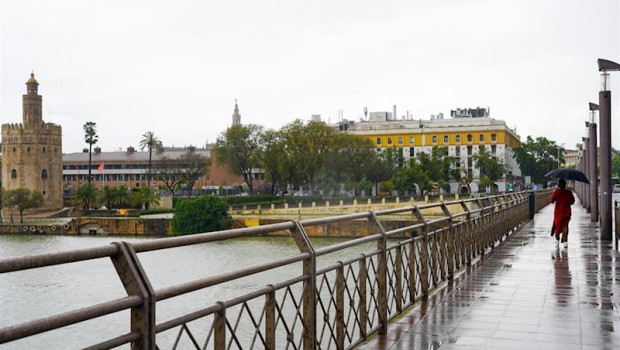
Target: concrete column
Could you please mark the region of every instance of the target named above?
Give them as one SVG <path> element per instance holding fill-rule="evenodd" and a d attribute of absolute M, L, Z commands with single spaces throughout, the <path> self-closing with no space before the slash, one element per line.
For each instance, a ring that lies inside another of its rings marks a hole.
<path fill-rule="evenodd" d="M 582 138 L 583 142 L 583 162 L 581 171 L 587 176 L 587 170 L 589 167 L 589 161 L 590 161 L 588 156 L 589 152 L 588 137 Z M 583 190 L 582 191 L 582 203 L 584 209 L 585 207 L 589 213 L 589 185 L 583 182 L 582 186 Z"/>
<path fill-rule="evenodd" d="M 612 240 L 612 203 L 611 170 L 611 93 L 606 83 L 601 88 L 599 95 L 599 111 L 600 133 L 600 223 L 601 240 Z M 603 72 L 601 76 L 604 81 L 609 81 L 609 73 Z"/>
<path fill-rule="evenodd" d="M 591 120 L 588 126 L 589 130 L 589 160 L 590 158 L 588 176 L 590 183 L 590 217 L 592 222 L 598 221 L 599 212 L 598 205 L 598 185 L 597 162 L 597 124 L 593 122 L 595 112 L 591 111 Z M 597 110 L 598 106 L 596 106 Z"/>

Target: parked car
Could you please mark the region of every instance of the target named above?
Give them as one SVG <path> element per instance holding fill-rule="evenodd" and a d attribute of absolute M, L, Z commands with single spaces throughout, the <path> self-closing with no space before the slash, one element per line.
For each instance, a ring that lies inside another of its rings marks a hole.
<path fill-rule="evenodd" d="M 613 187 L 613 193 L 620 193 L 620 184 L 615 184 Z"/>

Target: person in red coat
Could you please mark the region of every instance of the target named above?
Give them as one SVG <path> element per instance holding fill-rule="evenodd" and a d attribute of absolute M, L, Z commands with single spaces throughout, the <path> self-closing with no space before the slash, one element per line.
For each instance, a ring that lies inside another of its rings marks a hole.
<path fill-rule="evenodd" d="M 566 189 L 566 181 L 563 179 L 559 179 L 556 190 L 553 193 L 550 200 L 551 203 L 555 203 L 554 214 L 554 232 L 557 240 L 560 240 L 560 234 L 562 234 L 561 241 L 567 248 L 568 226 L 571 216 L 571 210 L 570 206 L 576 201 L 571 191 Z"/>

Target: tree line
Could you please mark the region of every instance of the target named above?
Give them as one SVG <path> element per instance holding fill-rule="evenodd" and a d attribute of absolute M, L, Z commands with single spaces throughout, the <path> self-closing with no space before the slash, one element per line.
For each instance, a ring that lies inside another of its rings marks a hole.
<path fill-rule="evenodd" d="M 501 161 L 481 148 L 480 152 L 472 156 L 472 166 L 463 163 L 460 157 L 448 156 L 447 148 L 435 146 L 430 152 L 419 152 L 406 160 L 400 147 L 385 148 L 381 153 L 376 152 L 370 140 L 366 138 L 341 132 L 321 122 L 296 120 L 278 130 L 266 129 L 261 126 L 252 124 L 231 126 L 218 137 L 214 150 L 218 162 L 227 165 L 232 172 L 242 176 L 250 194 L 255 192 L 255 174 L 258 169 L 263 169 L 271 194 L 275 194 L 278 189 L 307 189 L 311 193 L 321 191 L 327 195 L 339 194 L 342 189 L 358 193 L 371 190 L 374 186 L 376 192 L 396 190 L 400 192 L 428 191 L 434 188 L 440 188 L 449 192 L 449 180 L 469 183 L 473 181 L 472 168 L 480 169 L 480 183 L 484 186 L 491 186 L 506 173 L 506 167 Z"/>

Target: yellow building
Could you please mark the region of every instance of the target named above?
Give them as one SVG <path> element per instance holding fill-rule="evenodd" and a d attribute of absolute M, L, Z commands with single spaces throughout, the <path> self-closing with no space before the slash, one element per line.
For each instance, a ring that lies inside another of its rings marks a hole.
<path fill-rule="evenodd" d="M 478 153 L 482 147 L 489 153 L 507 166 L 507 174 L 497 182 L 497 190 L 504 191 L 512 187 L 508 184 L 519 186 L 521 182 L 521 171 L 515 159 L 513 150 L 520 146 L 520 140 L 516 132 L 508 127 L 504 121 L 488 117 L 461 117 L 446 119 L 441 117 L 428 120 L 415 119 L 395 120 L 390 119 L 356 122 L 343 121 L 339 125 L 339 130 L 345 130 L 351 134 L 358 135 L 368 138 L 380 153 L 387 148 L 397 147 L 401 150 L 405 159 L 414 157 L 420 152 L 430 152 L 434 146 L 447 147 L 448 156 L 461 157 L 461 167 L 469 169 L 474 174 L 474 180 L 470 186 L 472 192 L 478 192 L 479 170 L 475 167 L 473 156 Z M 464 192 L 470 190 L 452 180 L 451 187 L 451 192 Z"/>

